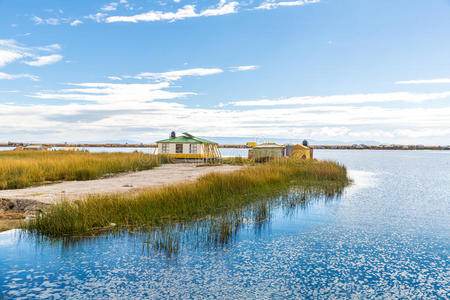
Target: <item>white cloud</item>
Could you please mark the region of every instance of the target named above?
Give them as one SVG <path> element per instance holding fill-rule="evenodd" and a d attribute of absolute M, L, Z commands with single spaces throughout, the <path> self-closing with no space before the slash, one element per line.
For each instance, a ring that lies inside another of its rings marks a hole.
<path fill-rule="evenodd" d="M 49 18 L 45 20 L 46 24 L 51 25 L 57 25 L 59 24 L 59 20 L 56 18 Z"/>
<path fill-rule="evenodd" d="M 199 16 L 214 16 L 230 14 L 236 13 L 237 11 L 236 9 L 239 4 L 239 3 L 234 1 L 229 3 L 225 3 L 227 2 L 223 0 L 221 0 L 219 4 L 216 8 L 212 8 L 204 10 L 205 11 L 200 12 Z"/>
<path fill-rule="evenodd" d="M 166 72 L 162 73 L 151 73 L 147 72 L 141 73 L 136 76 L 133 76 L 133 78 L 139 79 L 143 78 L 159 80 L 165 80 L 172 81 L 179 80 L 186 76 L 205 76 L 222 73 L 224 71 L 219 68 L 193 68 L 191 69 L 179 70 Z"/>
<path fill-rule="evenodd" d="M 264 99 L 260 100 L 240 101 L 229 102 L 228 105 L 239 106 L 272 106 L 295 105 L 313 105 L 336 104 L 347 104 L 370 103 L 377 103 L 398 101 L 419 103 L 425 101 L 444 99 L 450 97 L 450 91 L 445 92 L 435 93 L 411 93 L 407 92 L 385 93 L 363 94 L 340 95 L 326 96 L 312 96 L 296 97 L 274 100 Z"/>
<path fill-rule="evenodd" d="M 70 26 L 76 26 L 83 23 L 82 22 L 82 21 L 77 18 L 73 17 L 63 17 L 62 15 L 64 12 L 60 9 L 58 10 L 59 14 L 57 12 L 56 14 L 54 10 L 49 10 L 46 12 L 50 13 L 54 13 L 54 17 L 45 18 L 34 16 L 30 19 L 37 25 L 51 25 L 70 24 Z M 96 13 L 98 14 L 92 14 L 88 16 L 87 16 L 83 18 L 88 18 L 94 20 L 98 20 L 102 21 L 106 14 L 100 13 Z"/>
<path fill-rule="evenodd" d="M 117 76 L 108 76 L 107 78 L 111 80 L 120 81 L 123 79 Z"/>
<path fill-rule="evenodd" d="M 28 79 L 35 81 L 39 81 L 39 77 L 34 75 L 28 74 L 9 74 L 1 72 L 0 73 L 0 80 L 4 79 L 5 80 L 10 80 L 19 79 L 23 78 Z"/>
<path fill-rule="evenodd" d="M 52 44 L 44 46 L 36 47 L 35 49 L 40 51 L 53 52 L 60 50 L 61 50 L 61 46 L 60 45 L 55 43 L 56 44 Z"/>
<path fill-rule="evenodd" d="M 408 129 L 398 129 L 393 131 L 395 137 L 396 136 L 403 136 L 411 138 L 421 138 L 426 137 L 443 136 L 450 135 L 450 129 L 448 128 L 423 128 L 419 129 L 414 129 L 416 130 Z"/>
<path fill-rule="evenodd" d="M 229 3 L 221 0 L 217 6 L 212 8 L 209 8 L 199 12 L 196 12 L 196 8 L 195 5 L 186 5 L 175 12 L 150 11 L 145 13 L 128 16 L 111 16 L 105 19 L 107 23 L 120 22 L 131 22 L 136 23 L 140 21 L 146 22 L 163 21 L 170 21 L 172 22 L 188 18 L 193 18 L 207 16 L 214 16 L 230 14 L 237 12 L 237 7 L 239 3 L 234 1 Z"/>
<path fill-rule="evenodd" d="M 230 70 L 232 72 L 243 71 L 247 71 L 257 69 L 258 67 L 259 66 L 251 65 L 245 65 L 247 66 L 243 66 L 231 67 Z"/>
<path fill-rule="evenodd" d="M 104 13 L 100 13 L 100 12 L 95 14 L 91 14 L 89 15 L 84 17 L 84 18 L 93 20 L 98 23 L 103 22 L 107 16 L 108 15 Z"/>
<path fill-rule="evenodd" d="M 40 24 L 44 23 L 44 20 L 42 18 L 35 16 L 33 16 L 32 19 L 36 24 Z"/>
<path fill-rule="evenodd" d="M 77 19 L 73 21 L 69 24 L 72 26 L 76 26 L 82 24 L 83 22 Z"/>
<path fill-rule="evenodd" d="M 118 3 L 114 2 L 112 2 L 102 7 L 100 10 L 105 11 L 113 11 L 117 10 Z"/>
<path fill-rule="evenodd" d="M 42 52 L 54 52 L 60 50 L 61 46 L 58 44 L 52 44 L 43 46 L 35 47 L 28 47 L 21 45 L 14 40 L 0 40 L 0 68 L 6 65 L 14 62 L 19 61 L 32 66 L 40 66 L 58 61 L 63 57 L 57 54 L 47 55 L 41 56 Z M 7 74 L 9 76 L 3 75 L 3 79 L 7 78 L 10 79 L 24 78 L 27 77 L 33 80 L 37 79 L 37 77 L 32 75 L 28 76 L 25 74 L 21 74 L 15 75 Z M 24 59 L 28 59 L 25 62 Z"/>
<path fill-rule="evenodd" d="M 60 23 L 60 19 L 52 17 L 53 18 L 46 18 L 46 19 L 35 16 L 33 16 L 32 19 L 35 23 L 35 24 L 39 25 L 43 24 L 52 25 L 59 25 Z"/>
<path fill-rule="evenodd" d="M 280 2 L 272 1 L 268 1 L 264 2 L 255 8 L 256 9 L 264 9 L 268 10 L 276 8 L 286 6 L 284 7 L 295 6 L 302 6 L 308 4 L 320 3 L 320 0 L 299 0 L 297 1 L 278 1 Z"/>
<path fill-rule="evenodd" d="M 7 50 L 1 50 L 0 48 L 0 67 L 2 67 L 19 59 L 23 57 L 23 54 L 19 53 L 19 52 Z"/>
<path fill-rule="evenodd" d="M 53 55 L 42 56 L 32 57 L 35 59 L 32 61 L 24 61 L 25 64 L 32 66 L 42 66 L 55 63 L 59 61 L 64 57 L 62 56 L 57 54 L 53 54 Z"/>
<path fill-rule="evenodd" d="M 197 13 L 195 11 L 195 6 L 191 5 L 187 5 L 181 8 L 174 12 L 150 11 L 146 13 L 129 16 L 111 16 L 106 19 L 106 23 L 121 22 L 131 22 L 136 23 L 140 21 L 149 22 L 165 20 L 173 21 L 188 18 L 197 17 Z"/>
<path fill-rule="evenodd" d="M 84 83 L 70 84 L 77 88 L 65 89 L 55 92 L 40 92 L 29 96 L 42 99 L 54 99 L 78 101 L 91 101 L 106 104 L 112 104 L 125 103 L 129 106 L 156 100 L 166 100 L 185 97 L 191 95 L 195 95 L 195 93 L 189 92 L 176 92 L 166 91 L 165 89 L 170 87 L 169 82 L 161 82 L 163 83 L 149 84 L 130 84 L 108 83 Z"/>
<path fill-rule="evenodd" d="M 400 85 L 415 84 L 437 84 L 446 83 L 450 83 L 450 78 L 438 78 L 438 79 L 420 80 L 399 81 L 398 81 L 394 83 Z"/>
<path fill-rule="evenodd" d="M 217 68 L 190 68 L 192 69 L 178 70 L 160 73 L 145 72 L 132 76 L 128 75 L 124 75 L 123 78 L 134 79 L 149 79 L 163 81 L 172 81 L 179 80 L 187 76 L 205 76 L 217 74 L 225 72 L 223 69 Z M 230 72 L 246 71 L 253 70 L 258 68 L 258 66 L 250 65 L 243 66 L 231 67 L 229 69 Z M 114 76 L 115 77 L 121 79 L 121 78 Z"/>

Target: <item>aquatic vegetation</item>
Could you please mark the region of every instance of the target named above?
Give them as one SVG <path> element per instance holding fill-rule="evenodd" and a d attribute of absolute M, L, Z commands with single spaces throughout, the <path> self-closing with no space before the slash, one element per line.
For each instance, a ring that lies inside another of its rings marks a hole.
<path fill-rule="evenodd" d="M 112 226 L 139 226 L 148 225 L 157 226 L 161 224 L 191 221 L 238 209 L 256 201 L 273 196 L 290 187 L 298 187 L 304 190 L 312 190 L 321 189 L 330 193 L 334 193 L 349 183 L 345 167 L 329 161 L 299 161 L 286 159 L 248 167 L 229 173 L 212 173 L 204 176 L 194 183 L 187 183 L 169 186 L 161 188 L 144 189 L 134 193 L 105 195 L 92 195 L 84 199 L 72 202 L 65 201 L 52 206 L 46 211 L 40 214 L 33 220 L 25 224 L 25 228 L 32 232 L 54 236 L 90 233 Z"/>
<path fill-rule="evenodd" d="M 0 189 L 16 189 L 58 181 L 65 180 L 86 180 L 97 179 L 109 174 L 132 171 L 149 170 L 163 163 L 167 163 L 169 159 L 163 156 L 158 156 L 136 152 L 134 153 L 100 153 L 78 152 L 54 151 L 6 151 L 0 153 Z"/>
<path fill-rule="evenodd" d="M 245 157 L 225 157 L 221 159 L 221 163 L 225 164 L 238 165 L 253 165 L 255 164 L 254 160 L 249 159 Z"/>
<path fill-rule="evenodd" d="M 17 219 L 4 219 L 0 218 L 0 232 L 6 231 L 12 229 L 19 227 L 21 223 L 21 220 Z"/>
<path fill-rule="evenodd" d="M 305 209 L 317 201 L 332 201 L 340 197 L 343 188 L 339 188 L 333 196 L 325 196 L 323 188 L 316 188 L 314 191 L 297 187 L 298 188 L 288 190 L 280 195 L 255 201 L 239 209 L 232 210 L 216 215 L 210 215 L 202 219 L 190 222 L 170 223 L 162 224 L 158 226 L 151 226 L 140 228 L 137 234 L 145 241 L 144 248 L 149 251 L 154 250 L 164 252 L 167 256 L 171 256 L 188 247 L 204 249 L 205 248 L 213 248 L 213 249 L 226 247 L 237 239 L 240 232 L 244 230 L 251 230 L 254 234 L 259 235 L 270 226 L 274 211 L 280 211 L 284 214 L 286 218 L 292 217 L 300 209 Z M 66 240 L 70 243 L 72 240 Z"/>

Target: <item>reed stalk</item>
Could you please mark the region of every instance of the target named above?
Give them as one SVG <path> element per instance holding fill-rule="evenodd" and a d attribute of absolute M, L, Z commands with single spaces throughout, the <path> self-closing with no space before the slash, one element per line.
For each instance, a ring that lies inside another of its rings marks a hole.
<path fill-rule="evenodd" d="M 194 220 L 240 208 L 253 202 L 272 195 L 278 191 L 283 191 L 290 187 L 297 186 L 305 189 L 316 187 L 332 192 L 345 186 L 349 183 L 345 167 L 330 161 L 299 161 L 287 159 L 247 167 L 231 173 L 212 173 L 204 176 L 194 183 L 185 183 L 158 188 L 144 189 L 134 193 L 130 193 L 103 195 L 92 195 L 80 200 L 71 202 L 66 201 L 54 205 L 24 225 L 27 230 L 40 234 L 57 237 L 67 235 L 93 233 L 96 229 L 108 227 L 113 223 L 118 226 L 128 226 L 157 225 L 175 222 L 182 222 Z"/>

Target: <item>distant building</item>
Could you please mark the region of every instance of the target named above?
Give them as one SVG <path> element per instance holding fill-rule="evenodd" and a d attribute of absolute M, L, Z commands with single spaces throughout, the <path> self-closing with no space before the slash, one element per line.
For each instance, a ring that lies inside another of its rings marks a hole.
<path fill-rule="evenodd" d="M 175 132 L 172 132 L 169 139 L 161 140 L 156 142 L 158 147 L 158 154 L 167 156 L 178 159 L 217 159 L 222 158 L 217 143 L 204 139 L 196 137 L 188 133 L 185 133 L 181 136 L 176 136 Z"/>
<path fill-rule="evenodd" d="M 283 157 L 297 159 L 313 159 L 313 150 L 307 146 L 299 144 L 290 144 L 280 145 L 273 143 L 268 143 L 257 145 L 254 143 L 246 143 L 253 148 L 249 150 L 248 157 L 250 159 L 252 159 L 258 162 L 263 162 L 268 161 L 272 159 L 283 158 Z"/>
<path fill-rule="evenodd" d="M 60 151 L 75 152 L 79 151 L 78 148 L 74 147 L 62 147 L 58 150 Z"/>
<path fill-rule="evenodd" d="M 264 162 L 272 159 L 281 158 L 284 156 L 284 146 L 279 145 L 272 143 L 268 143 L 266 144 L 256 145 L 252 147 L 252 148 L 249 152 L 248 158 L 254 160 L 258 162 Z"/>
<path fill-rule="evenodd" d="M 292 146 L 292 153 L 291 157 L 297 159 L 312 159 L 313 157 L 313 149 L 307 146 L 306 146 L 298 144 L 296 145 L 286 145 L 286 147 L 291 146 Z"/>
<path fill-rule="evenodd" d="M 27 146 L 22 149 L 24 150 L 39 151 L 47 150 L 43 147 L 45 146 L 39 145 L 29 145 L 31 146 Z"/>

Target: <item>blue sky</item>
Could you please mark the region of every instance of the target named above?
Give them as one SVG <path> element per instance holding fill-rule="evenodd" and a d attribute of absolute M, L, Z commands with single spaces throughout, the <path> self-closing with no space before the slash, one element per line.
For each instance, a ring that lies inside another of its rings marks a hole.
<path fill-rule="evenodd" d="M 165 137 L 172 130 L 190 132 L 200 136 L 264 138 L 274 137 L 341 141 L 370 140 L 388 143 L 450 145 L 450 1 L 444 0 L 308 0 L 193 1 L 189 0 L 134 1 L 130 0 L 104 1 L 58 1 L 0 0 L 0 141 L 88 141 L 123 140 L 150 142 Z"/>

